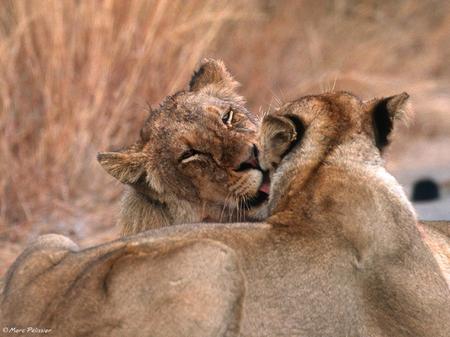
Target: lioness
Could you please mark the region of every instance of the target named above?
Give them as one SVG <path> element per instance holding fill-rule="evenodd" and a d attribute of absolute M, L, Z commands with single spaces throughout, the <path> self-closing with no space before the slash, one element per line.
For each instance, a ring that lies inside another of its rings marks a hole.
<path fill-rule="evenodd" d="M 2 318 L 5 325 L 39 325 L 51 328 L 65 336 L 90 335 L 103 336 L 146 335 L 151 331 L 156 336 L 236 336 L 275 336 L 333 337 L 340 336 L 405 336 L 442 337 L 450 335 L 450 293 L 435 261 L 417 231 L 414 211 L 394 178 L 383 168 L 380 153 L 386 145 L 395 120 L 402 114 L 407 102 L 406 94 L 365 102 L 348 93 L 332 93 L 305 97 L 285 105 L 263 120 L 261 131 L 261 166 L 272 171 L 271 196 L 269 202 L 270 216 L 266 222 L 245 224 L 196 224 L 167 227 L 123 238 L 115 242 L 78 252 L 67 242 L 58 249 L 36 247 L 21 255 L 8 273 L 2 298 Z M 216 280 L 230 280 L 222 284 Z M 189 252 L 181 255 L 179 249 Z"/>
<path fill-rule="evenodd" d="M 140 134 L 140 139 L 130 147 L 118 152 L 104 152 L 98 154 L 98 160 L 104 169 L 115 178 L 130 187 L 124 194 L 119 221 L 123 235 L 174 224 L 210 221 L 242 221 L 247 217 L 249 207 L 256 213 L 257 207 L 266 200 L 267 195 L 262 187 L 263 173 L 257 168 L 256 155 L 256 118 L 246 109 L 244 99 L 235 92 L 238 85 L 220 60 L 205 59 L 190 80 L 189 89 L 167 97 L 156 110 L 151 111 Z"/>

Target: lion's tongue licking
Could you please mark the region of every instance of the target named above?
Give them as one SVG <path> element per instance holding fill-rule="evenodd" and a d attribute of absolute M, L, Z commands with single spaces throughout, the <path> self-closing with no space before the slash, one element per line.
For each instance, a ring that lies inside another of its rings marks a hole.
<path fill-rule="evenodd" d="M 270 184 L 266 182 L 264 183 L 260 186 L 259 191 L 263 192 L 267 194 L 269 194 L 270 190 Z"/>
<path fill-rule="evenodd" d="M 259 189 L 259 191 L 266 193 L 267 194 L 271 193 L 270 192 L 270 181 L 266 181 L 265 179 Z"/>
<path fill-rule="evenodd" d="M 259 191 L 267 194 L 268 196 L 270 192 L 270 180 L 268 172 L 264 172 L 263 175 L 263 180 L 261 185 L 259 189 Z"/>

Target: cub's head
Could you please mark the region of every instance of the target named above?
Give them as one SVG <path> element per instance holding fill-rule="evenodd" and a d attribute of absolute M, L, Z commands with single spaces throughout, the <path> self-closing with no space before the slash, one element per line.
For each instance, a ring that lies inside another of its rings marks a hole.
<path fill-rule="evenodd" d="M 306 184 L 322 165 L 337 164 L 382 166 L 381 153 L 389 142 L 389 138 L 396 119 L 403 118 L 407 109 L 408 94 L 404 93 L 399 95 L 364 102 L 354 95 L 344 92 L 337 92 L 318 95 L 306 96 L 284 105 L 272 114 L 266 116 L 263 120 L 260 131 L 260 164 L 263 169 L 271 172 L 272 185 L 271 190 L 271 205 L 287 191 L 294 178 L 298 184 L 300 180 Z"/>
<path fill-rule="evenodd" d="M 266 195 L 259 191 L 263 178 L 256 159 L 256 119 L 246 108 L 244 100 L 235 92 L 238 84 L 228 72 L 222 62 L 208 59 L 203 61 L 199 68 L 192 76 L 188 89 L 167 97 L 156 110 L 151 111 L 141 131 L 139 141 L 122 151 L 98 153 L 98 160 L 106 171 L 121 182 L 152 198 L 162 202 L 174 202 L 180 200 L 202 207 L 206 215 L 217 221 L 214 216 L 208 213 L 208 209 L 226 209 L 234 211 L 238 208 L 251 208 L 266 200 Z"/>

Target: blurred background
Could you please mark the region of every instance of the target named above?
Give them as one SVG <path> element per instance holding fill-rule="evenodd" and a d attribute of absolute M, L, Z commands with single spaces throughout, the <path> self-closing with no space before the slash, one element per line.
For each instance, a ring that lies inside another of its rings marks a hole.
<path fill-rule="evenodd" d="M 69 236 L 83 247 L 116 237 L 119 231 L 114 226 L 122 187 L 106 174 L 95 160 L 98 151 L 121 147 L 134 142 L 146 115 L 146 104 L 155 105 L 166 95 L 186 87 L 190 75 L 203 56 L 222 58 L 242 86 L 241 92 L 248 100 L 250 108 L 256 112 L 272 109 L 280 103 L 308 93 L 318 93 L 330 90 L 349 90 L 364 98 L 389 95 L 406 91 L 411 95 L 415 113 L 408 128 L 400 127 L 386 157 L 388 166 L 411 197 L 413 183 L 422 178 L 431 178 L 439 187 L 439 200 L 416 203 L 421 218 L 450 220 L 450 1 L 376 1 L 332 0 L 278 1 L 270 0 L 224 1 L 192 0 L 149 1 L 1 0 L 0 9 L 0 276 L 29 241 L 42 233 L 55 232 Z"/>

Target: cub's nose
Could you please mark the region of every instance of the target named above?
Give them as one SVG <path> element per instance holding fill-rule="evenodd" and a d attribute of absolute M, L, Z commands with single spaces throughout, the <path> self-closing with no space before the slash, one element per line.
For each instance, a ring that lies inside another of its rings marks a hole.
<path fill-rule="evenodd" d="M 258 160 L 258 154 L 259 152 L 255 144 L 254 146 L 254 143 L 250 152 L 250 156 L 243 162 L 239 164 L 239 166 L 234 170 L 237 171 L 244 171 L 250 169 L 260 169 L 259 163 Z"/>

